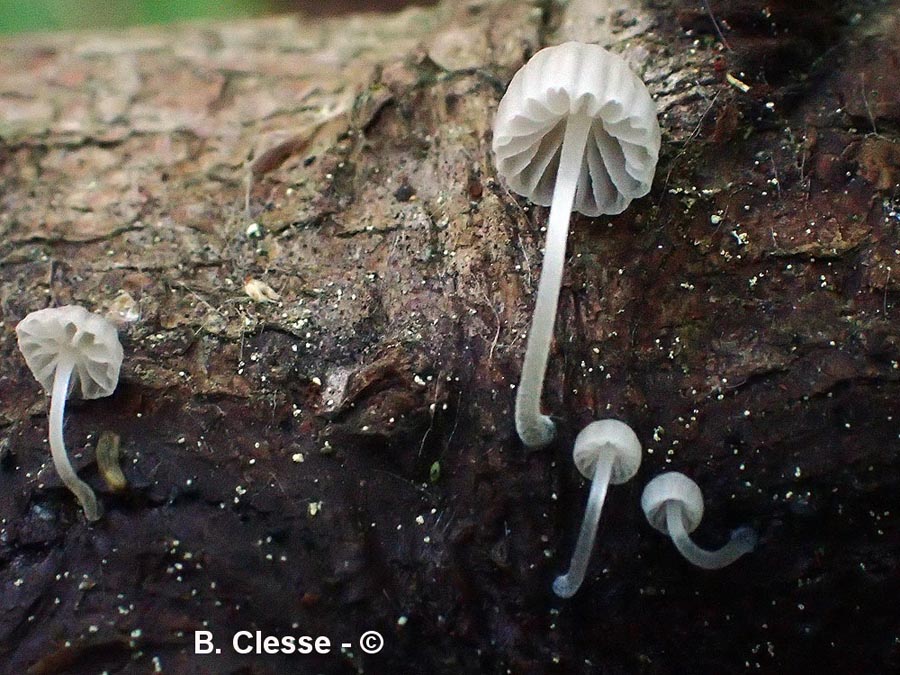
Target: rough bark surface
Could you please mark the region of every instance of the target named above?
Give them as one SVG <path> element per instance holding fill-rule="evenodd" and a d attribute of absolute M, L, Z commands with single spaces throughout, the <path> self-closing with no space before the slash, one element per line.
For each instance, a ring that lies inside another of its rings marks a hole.
<path fill-rule="evenodd" d="M 0 46 L 0 666 L 5 673 L 189 672 L 564 673 L 897 672 L 900 667 L 900 439 L 900 342 L 896 304 L 900 290 L 900 3 L 725 0 L 710 3 L 620 0 L 558 4 L 479 0 L 387 15 L 312 21 L 299 18 L 7 39 Z M 537 278 L 546 212 L 510 193 L 496 177 L 489 154 L 492 114 L 512 73 L 539 47 L 572 38 L 602 42 L 626 56 L 658 99 L 664 146 L 653 193 L 616 218 L 574 218 L 544 408 L 559 420 L 560 438 L 546 451 L 526 454 L 514 435 L 511 410 Z M 70 404 L 65 435 L 75 466 L 98 492 L 107 513 L 90 526 L 53 471 L 45 438 L 47 400 L 17 352 L 13 327 L 31 309 L 76 302 L 117 319 L 126 352 L 122 382 L 113 398 Z M 585 423 L 604 416 L 626 420 L 646 447 L 637 479 L 611 490 L 587 580 L 571 602 L 554 599 L 549 583 L 568 563 L 588 488 L 572 466 L 571 441 Z M 691 474 L 705 491 L 707 514 L 696 538 L 713 547 L 742 523 L 759 529 L 759 549 L 721 572 L 693 569 L 646 523 L 638 505 L 643 484 L 666 468 Z M 237 655 L 228 642 L 237 630 L 326 636 L 354 647 L 323 657 Z M 106 488 L 94 454 L 104 431 L 120 435 L 126 491 Z M 193 630 L 213 630 L 223 653 L 193 656 Z M 366 629 L 384 634 L 385 649 L 369 657 L 355 643 Z"/>

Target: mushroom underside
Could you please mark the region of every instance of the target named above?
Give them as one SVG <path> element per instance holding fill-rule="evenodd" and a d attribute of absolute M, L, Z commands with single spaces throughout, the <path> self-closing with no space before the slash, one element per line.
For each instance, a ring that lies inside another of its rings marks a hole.
<path fill-rule="evenodd" d="M 628 119 L 612 124 L 600 119 L 594 119 L 591 124 L 576 188 L 575 210 L 590 216 L 619 213 L 625 209 L 632 199 L 642 196 L 649 191 L 649 183 L 643 178 L 656 162 L 647 147 L 627 139 L 636 137 L 636 131 Z M 552 202 L 553 190 L 558 172 L 564 134 L 569 117 L 550 122 L 531 132 L 498 140 L 497 151 L 501 171 L 517 192 L 529 195 L 533 202 L 546 206 Z"/>

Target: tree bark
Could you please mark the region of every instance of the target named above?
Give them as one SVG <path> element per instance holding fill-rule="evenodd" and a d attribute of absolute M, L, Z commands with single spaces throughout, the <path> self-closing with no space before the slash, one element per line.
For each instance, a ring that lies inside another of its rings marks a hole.
<path fill-rule="evenodd" d="M 485 673 L 880 672 L 900 669 L 900 500 L 900 341 L 897 315 L 900 212 L 900 3 L 795 3 L 784 0 L 541 2 L 479 1 L 327 20 L 296 18 L 9 38 L 0 43 L 0 654 L 10 672 L 324 672 Z M 514 434 L 512 408 L 537 281 L 546 211 L 511 193 L 495 174 L 490 152 L 492 114 L 512 74 L 539 47 L 571 39 L 599 41 L 625 56 L 658 100 L 664 145 L 652 194 L 613 218 L 575 218 L 542 407 L 558 421 L 559 439 L 546 450 L 526 454 Z M 30 310 L 74 302 L 118 321 L 127 359 L 114 397 L 70 404 L 65 432 L 73 463 L 104 503 L 104 519 L 89 525 L 53 470 L 45 440 L 47 400 L 16 349 L 14 327 Z M 572 440 L 585 423 L 608 416 L 628 422 L 646 448 L 638 478 L 610 489 L 587 579 L 572 601 L 555 600 L 550 582 L 568 563 L 588 489 L 571 462 Z M 644 484 L 664 469 L 687 472 L 704 490 L 707 516 L 695 535 L 699 544 L 716 548 L 736 526 L 750 524 L 761 534 L 758 550 L 719 572 L 694 569 L 645 521 L 638 504 Z M 331 655 L 238 655 L 230 640 L 241 630 L 330 637 Z M 103 432 L 119 434 L 126 491 L 107 488 L 94 456 Z M 211 630 L 222 654 L 195 655 L 196 630 Z M 371 656 L 358 646 L 368 629 L 384 635 L 384 650 Z"/>

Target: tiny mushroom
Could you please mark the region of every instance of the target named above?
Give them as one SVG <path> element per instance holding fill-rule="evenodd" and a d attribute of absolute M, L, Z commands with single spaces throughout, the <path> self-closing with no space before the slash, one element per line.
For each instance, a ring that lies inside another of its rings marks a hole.
<path fill-rule="evenodd" d="M 66 398 L 78 384 L 83 398 L 92 399 L 109 396 L 116 387 L 123 358 L 123 352 L 116 329 L 109 321 L 77 305 L 35 311 L 26 316 L 16 327 L 19 347 L 29 368 L 37 380 L 51 395 L 49 419 L 49 440 L 53 462 L 62 481 L 79 499 L 87 519 L 93 521 L 99 519 L 100 511 L 94 492 L 88 484 L 78 478 L 68 458 L 63 439 L 63 422 Z"/>
<path fill-rule="evenodd" d="M 556 434 L 552 419 L 540 413 L 540 402 L 562 278 L 569 221 L 573 209 L 590 217 L 622 213 L 633 199 L 646 195 L 650 189 L 660 149 L 660 134 L 655 105 L 646 87 L 622 58 L 597 45 L 570 42 L 540 50 L 516 73 L 500 103 L 494 125 L 493 150 L 499 175 L 503 175 L 511 189 L 537 204 L 551 207 L 541 277 L 516 400 L 515 424 L 523 444 L 534 449 L 550 444 Z"/>
<path fill-rule="evenodd" d="M 717 551 L 708 551 L 697 546 L 688 535 L 700 524 L 704 510 L 703 496 L 699 486 L 684 474 L 677 472 L 667 472 L 657 476 L 647 484 L 642 495 L 641 506 L 651 526 L 670 537 L 678 550 L 689 562 L 704 569 L 720 569 L 732 563 L 744 554 L 753 551 L 757 542 L 757 533 L 750 527 L 741 527 L 733 531 L 729 542 Z"/>
<path fill-rule="evenodd" d="M 576 438 L 573 454 L 575 464 L 581 474 L 592 481 L 584 518 L 568 572 L 556 578 L 553 584 L 554 593 L 563 598 L 569 598 L 575 594 L 583 581 L 594 542 L 599 519 L 609 484 L 620 484 L 629 481 L 637 472 L 641 462 L 641 445 L 634 432 L 628 425 L 618 420 L 607 419 L 593 422 L 585 427 Z"/>

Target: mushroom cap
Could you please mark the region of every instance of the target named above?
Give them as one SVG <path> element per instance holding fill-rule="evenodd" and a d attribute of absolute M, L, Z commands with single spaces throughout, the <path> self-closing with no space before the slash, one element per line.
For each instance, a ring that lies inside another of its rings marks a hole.
<path fill-rule="evenodd" d="M 669 501 L 679 502 L 682 507 L 682 516 L 685 528 L 688 533 L 693 532 L 701 522 L 704 510 L 702 491 L 694 481 L 680 472 L 666 472 L 657 476 L 646 485 L 641 498 L 641 506 L 650 525 L 659 531 L 668 535 L 668 530 L 666 519 L 665 503 Z"/>
<path fill-rule="evenodd" d="M 593 479 L 597 461 L 602 450 L 608 448 L 612 450 L 615 456 L 609 481 L 613 484 L 621 484 L 631 479 L 638 471 L 642 458 L 640 442 L 632 429 L 626 423 L 612 419 L 606 419 L 593 422 L 583 428 L 576 438 L 573 451 L 573 459 L 578 470 L 585 478 Z"/>
<path fill-rule="evenodd" d="M 550 206 L 559 162 L 566 119 L 573 114 L 585 114 L 593 119 L 578 183 L 573 209 L 588 216 L 622 213 L 633 199 L 646 195 L 650 189 L 660 149 L 660 132 L 655 105 L 645 85 L 630 69 L 622 58 L 595 44 L 569 42 L 540 50 L 515 74 L 499 105 L 494 125 L 493 149 L 498 170 L 513 190 L 539 205 Z"/>
<path fill-rule="evenodd" d="M 47 391 L 52 391 L 55 370 L 63 359 L 71 359 L 74 364 L 70 392 L 80 383 L 81 396 L 87 400 L 108 396 L 115 390 L 124 354 L 115 326 L 101 316 L 89 312 L 83 307 L 74 305 L 39 310 L 28 314 L 16 327 L 19 347 L 30 369 L 36 378 Z"/>

